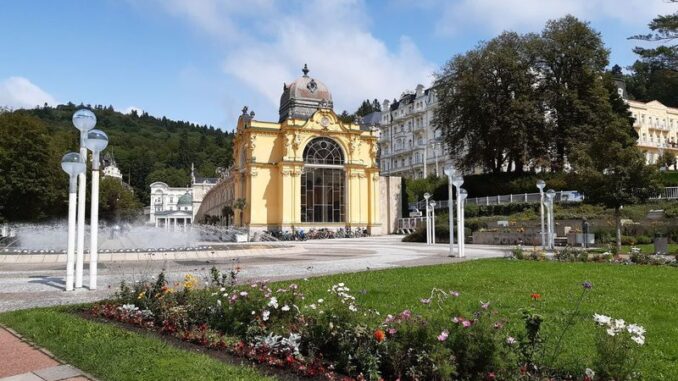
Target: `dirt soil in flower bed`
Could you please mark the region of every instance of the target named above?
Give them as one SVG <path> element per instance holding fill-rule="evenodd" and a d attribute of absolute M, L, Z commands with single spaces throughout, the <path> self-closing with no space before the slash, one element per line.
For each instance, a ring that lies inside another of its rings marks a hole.
<path fill-rule="evenodd" d="M 201 353 L 228 364 L 236 366 L 251 365 L 255 367 L 263 375 L 273 377 L 282 381 L 326 381 L 327 379 L 321 376 L 313 377 L 304 377 L 298 376 L 284 369 L 266 365 L 250 359 L 233 355 L 227 352 L 213 349 L 193 343 L 184 341 L 174 336 L 163 334 L 154 329 L 149 329 L 135 325 L 92 315 L 87 309 L 76 313 L 81 318 L 100 323 L 104 323 L 128 330 L 135 333 L 145 335 L 153 335 L 168 344 L 184 350 Z"/>

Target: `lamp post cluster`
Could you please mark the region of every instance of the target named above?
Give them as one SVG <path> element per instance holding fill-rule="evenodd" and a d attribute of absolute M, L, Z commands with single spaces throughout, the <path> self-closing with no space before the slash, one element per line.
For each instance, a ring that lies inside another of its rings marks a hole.
<path fill-rule="evenodd" d="M 448 205 L 449 227 L 449 257 L 457 257 L 465 257 L 464 236 L 464 201 L 467 197 L 467 193 L 465 189 L 461 188 L 463 184 L 463 177 L 456 171 L 452 165 L 448 165 L 444 168 L 444 172 L 448 179 Z M 434 211 L 429 211 L 429 209 L 434 209 L 436 204 L 434 201 L 429 202 L 430 194 L 426 193 L 424 197 L 426 201 L 427 220 L 427 244 L 435 243 L 435 225 L 434 220 L 429 219 L 429 215 L 434 216 Z M 454 246 L 454 188 L 456 188 L 456 204 L 458 236 L 457 255 L 455 255 Z"/>
<path fill-rule="evenodd" d="M 90 291 L 97 288 L 97 264 L 99 188 L 99 154 L 108 144 L 108 136 L 102 131 L 94 129 L 96 122 L 96 117 L 93 112 L 87 109 L 80 109 L 74 113 L 72 120 L 73 124 L 80 132 L 80 144 L 79 153 L 71 152 L 64 155 L 61 162 L 62 168 L 69 176 L 69 205 L 66 283 L 65 290 L 69 291 L 82 287 L 83 281 L 85 230 L 86 187 L 86 168 L 87 150 L 92 151 L 92 185 L 91 200 L 90 279 Z M 76 227 L 76 208 L 77 210 L 77 230 Z"/>
<path fill-rule="evenodd" d="M 555 195 L 556 193 L 552 188 L 545 192 L 543 190 L 546 184 L 543 180 L 539 180 L 536 185 L 540 193 L 540 206 L 541 228 L 541 240 L 543 249 L 548 250 L 553 250 L 555 243 L 555 227 L 554 208 L 553 210 Z M 544 224 L 545 219 L 544 210 L 546 206 L 546 231 Z"/>

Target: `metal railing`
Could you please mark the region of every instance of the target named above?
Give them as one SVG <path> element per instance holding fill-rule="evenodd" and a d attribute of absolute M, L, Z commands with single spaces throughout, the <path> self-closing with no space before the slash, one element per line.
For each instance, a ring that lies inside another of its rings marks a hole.
<path fill-rule="evenodd" d="M 665 187 L 659 196 L 653 197 L 650 199 L 661 200 L 673 200 L 678 199 L 678 187 Z"/>
<path fill-rule="evenodd" d="M 465 205 L 473 204 L 478 205 L 496 205 L 514 203 L 538 203 L 540 200 L 540 193 L 530 193 L 488 196 L 484 197 L 468 198 L 465 201 Z M 558 202 L 579 202 L 583 201 L 583 195 L 576 191 L 557 191 L 553 201 Z M 415 208 L 422 211 L 425 207 L 425 200 L 421 200 L 414 203 L 409 203 L 410 210 L 411 209 Z M 448 200 L 436 200 L 436 209 L 448 208 Z M 676 194 L 678 195 L 678 188 L 677 186 Z"/>

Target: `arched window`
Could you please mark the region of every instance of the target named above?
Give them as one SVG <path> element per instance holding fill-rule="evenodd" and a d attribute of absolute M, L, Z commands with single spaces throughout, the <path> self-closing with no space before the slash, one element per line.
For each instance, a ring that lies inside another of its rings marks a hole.
<path fill-rule="evenodd" d="M 328 138 L 316 138 L 309 143 L 304 150 L 303 155 L 305 162 L 311 164 L 320 164 L 339 165 L 344 164 L 344 159 L 342 150 L 336 142 Z"/>
<path fill-rule="evenodd" d="M 339 223 L 345 221 L 344 193 L 345 189 L 345 178 L 343 166 L 344 160 L 343 152 L 336 142 L 328 138 L 317 138 L 310 141 L 302 153 L 305 165 L 301 178 L 301 222 L 318 223 Z"/>

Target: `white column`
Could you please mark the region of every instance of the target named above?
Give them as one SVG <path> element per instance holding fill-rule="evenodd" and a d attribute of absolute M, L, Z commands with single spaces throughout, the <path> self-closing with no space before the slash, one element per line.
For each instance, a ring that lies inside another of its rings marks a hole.
<path fill-rule="evenodd" d="M 453 185 L 451 181 L 451 173 L 448 179 L 448 203 L 449 225 L 449 239 L 450 251 L 449 255 L 450 257 L 454 256 L 454 248 L 453 250 L 454 242 L 454 216 L 453 189 Z"/>
<path fill-rule="evenodd" d="M 183 221 L 183 230 L 186 231 L 187 231 L 187 223 L 188 219 L 186 218 L 184 218 Z"/>
<path fill-rule="evenodd" d="M 540 206 L 541 226 L 541 237 L 542 249 L 546 249 L 544 224 L 545 226 L 544 217 L 544 198 L 543 189 L 540 189 Z"/>
<path fill-rule="evenodd" d="M 434 246 L 435 244 L 435 207 L 432 207 L 431 210 L 431 222 L 432 220 L 431 227 L 431 234 L 432 238 L 431 241 Z"/>
<path fill-rule="evenodd" d="M 75 178 L 73 178 L 71 188 L 69 195 L 68 234 L 66 276 L 66 280 L 65 291 L 71 291 L 74 289 L 74 277 L 76 234 L 76 214 L 77 196 L 76 191 Z"/>
<path fill-rule="evenodd" d="M 466 257 L 465 256 L 465 237 L 464 233 L 465 219 L 465 203 L 464 205 L 466 199 L 460 201 L 461 206 L 461 210 L 460 219 L 458 223 L 461 228 L 462 233 L 459 239 L 461 243 L 460 247 L 462 251 L 462 256 Z"/>
<path fill-rule="evenodd" d="M 458 256 L 461 258 L 465 256 L 464 252 L 463 225 L 462 214 L 460 194 L 460 187 L 457 187 L 456 193 L 457 197 L 457 218 L 458 224 L 457 222 L 458 233 L 457 231 L 458 239 Z"/>
<path fill-rule="evenodd" d="M 426 200 L 425 210 L 425 214 L 426 218 L 425 217 L 426 227 L 426 244 L 429 245 L 431 241 L 430 226 L 430 213 L 429 209 L 428 200 Z"/>
<path fill-rule="evenodd" d="M 92 176 L 91 208 L 91 215 L 90 228 L 91 232 L 89 274 L 89 286 L 90 290 L 94 290 L 97 288 L 98 244 L 98 220 L 99 198 L 99 175 L 98 164 L 96 169 L 93 169 Z M 95 158 L 97 162 L 99 158 Z M 95 165 L 93 161 L 93 166 Z"/>
<path fill-rule="evenodd" d="M 75 288 L 81 288 L 83 283 L 84 249 L 85 229 L 86 190 L 86 171 L 85 171 L 78 175 L 78 193 L 77 224 L 77 243 L 75 275 Z M 84 163 L 87 163 L 87 150 L 84 144 L 85 133 L 81 133 L 81 141 L 80 154 Z"/>
<path fill-rule="evenodd" d="M 155 227 L 157 228 L 159 226 L 158 219 L 159 218 L 155 217 Z"/>

